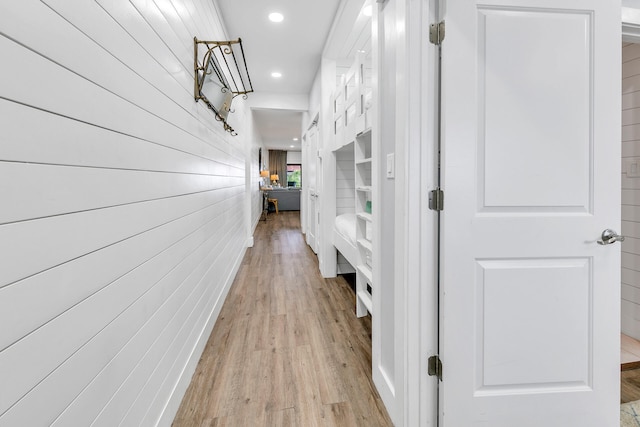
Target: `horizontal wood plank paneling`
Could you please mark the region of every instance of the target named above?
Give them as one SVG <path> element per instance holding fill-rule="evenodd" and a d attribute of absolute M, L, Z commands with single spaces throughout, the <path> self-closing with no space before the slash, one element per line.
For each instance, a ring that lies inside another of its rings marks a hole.
<path fill-rule="evenodd" d="M 623 243 L 622 241 L 622 249 L 624 252 L 636 255 L 640 255 L 640 239 L 637 238 L 627 237 Z"/>
<path fill-rule="evenodd" d="M 42 272 L 163 225 L 201 209 L 210 204 L 209 195 L 224 200 L 228 198 L 237 197 L 241 188 L 230 187 L 209 193 L 197 193 L 180 197 L 155 200 L 137 204 L 120 206 L 59 216 L 50 217 L 35 221 L 19 222 L 0 226 L 0 258 L 11 261 L 0 272 L 0 288 L 31 276 Z"/>
<path fill-rule="evenodd" d="M 636 222 L 628 221 L 623 221 L 622 224 L 623 229 L 625 229 L 625 236 L 631 237 L 634 238 L 640 238 L 640 223 Z"/>
<path fill-rule="evenodd" d="M 624 189 L 623 187 L 622 192 L 622 204 L 625 205 L 630 205 L 635 206 L 640 205 L 640 190 L 634 189 Z"/>
<path fill-rule="evenodd" d="M 5 348 L 80 302 L 89 297 L 159 254 L 192 237 L 200 238 L 213 234 L 220 225 L 220 219 L 224 208 L 217 203 L 166 224 L 86 255 L 7 287 L 0 289 L 0 324 L 11 324 L 12 328 L 1 335 L 0 350 Z M 32 312 L 31 316 L 25 316 L 24 312 Z M 214 229 L 204 229 L 205 225 Z"/>
<path fill-rule="evenodd" d="M 636 271 L 626 268 L 622 268 L 622 283 L 626 285 L 632 286 L 640 289 L 640 271 Z"/>
<path fill-rule="evenodd" d="M 336 215 L 348 213 L 355 213 L 355 161 L 354 144 L 352 143 L 335 152 L 336 158 Z M 337 261 L 337 270 L 339 274 L 356 272 L 354 268 L 340 252 L 338 252 Z"/>
<path fill-rule="evenodd" d="M 7 68 L 5 79 L 0 80 L 0 91 L 1 97 L 28 105 L 35 106 L 41 109 L 115 131 L 206 157 L 220 155 L 225 157 L 226 163 L 230 164 L 234 162 L 241 167 L 238 157 L 234 158 L 229 152 L 229 144 L 221 144 L 216 148 L 205 142 L 214 135 L 224 136 L 224 131 L 215 127 L 208 132 L 199 128 L 199 122 L 192 121 L 193 128 L 187 132 L 175 123 L 164 120 L 155 113 L 139 107 L 122 97 L 80 76 L 72 70 L 65 68 L 11 40 L 0 36 L 0 49 L 15 61 L 15 67 Z M 209 112 L 199 102 L 200 113 L 211 116 Z M 47 84 L 42 78 L 42 74 L 47 75 L 47 81 L 57 81 L 56 85 Z M 171 108 L 172 114 L 183 110 Z M 141 79 L 135 79 L 130 82 L 134 85 Z M 28 92 L 22 89 L 26 87 L 32 87 Z M 202 135 L 193 135 L 199 131 Z M 173 117 L 167 114 L 168 120 Z M 166 100 L 166 105 L 172 104 Z"/>
<path fill-rule="evenodd" d="M 95 167 L 118 169 L 157 171 L 180 173 L 223 175 L 237 175 L 243 173 L 232 163 L 223 163 L 212 149 L 201 155 L 191 153 L 120 133 L 20 104 L 0 99 L 0 119 L 6 143 L 0 144 L 0 157 L 5 161 L 60 165 Z M 20 117 L 24 120 L 39 125 L 26 127 L 11 117 Z"/>
<path fill-rule="evenodd" d="M 633 158 L 640 159 L 640 44 L 629 44 L 622 47 L 622 91 L 623 95 L 622 110 L 622 232 L 627 238 L 622 244 L 622 285 L 621 328 L 623 333 L 636 338 L 640 338 L 640 191 L 640 178 L 627 176 L 626 166 Z"/>
<path fill-rule="evenodd" d="M 153 259 L 52 321 L 21 342 L 40 342 L 50 331 L 70 326 L 84 319 L 83 328 L 86 332 L 84 338 L 77 333 L 72 339 L 83 341 L 79 344 L 59 339 L 57 366 L 47 378 L 7 413 L 8 420 L 27 420 L 29 425 L 51 425 L 61 406 L 71 401 L 76 409 L 79 401 L 86 416 L 95 416 L 95 404 L 103 406 L 117 389 L 120 377 L 123 381 L 136 365 L 129 365 L 129 360 L 139 360 L 158 336 L 157 332 L 165 327 L 174 312 L 175 305 L 179 306 L 194 289 L 194 282 L 201 278 L 201 270 L 208 267 L 222 244 L 208 241 L 198 246 L 190 253 L 185 253 L 184 244 Z M 107 380 L 111 382 L 108 388 L 99 390 L 100 399 L 93 390 L 108 363 L 116 356 L 125 358 L 121 365 L 111 366 Z M 31 358 L 35 371 L 45 369 L 40 363 L 50 365 L 57 354 L 44 355 L 35 353 Z M 67 408 L 81 425 L 89 425 L 92 418 L 85 420 L 78 413 Z M 74 401 L 78 387 L 89 384 L 80 397 Z M 15 390 L 17 381 L 12 381 L 8 386 Z M 127 351 L 128 347 L 137 348 L 138 353 Z M 31 411 L 33 407 L 42 408 L 38 411 Z M 158 318 L 164 319 L 165 323 L 155 320 Z M 87 321 L 87 313 L 93 313 Z M 181 262 L 177 265 L 172 264 L 176 260 Z M 4 378 L 15 379 L 10 375 Z M 134 285 L 143 282 L 143 286 Z M 67 421 L 65 425 L 74 424 Z"/>
<path fill-rule="evenodd" d="M 335 152 L 336 156 L 336 214 L 339 215 L 345 213 L 355 213 L 355 161 L 353 143 L 346 147 Z"/>
<path fill-rule="evenodd" d="M 635 157 L 640 156 L 640 141 L 629 141 L 627 142 L 623 142 L 622 145 L 622 157 Z"/>
<path fill-rule="evenodd" d="M 246 195 L 248 157 L 253 152 L 241 144 L 250 140 L 230 137 L 205 106 L 193 100 L 193 38 L 220 39 L 225 37 L 215 5 L 205 0 L 153 0 L 69 2 L 62 0 L 26 0 L 5 5 L 0 16 L 0 49 L 3 53 L 3 77 L 0 81 L 0 128 L 4 131 L 0 148 L 0 260 L 0 324 L 12 326 L 0 329 L 0 425 L 140 425 L 169 424 L 244 253 L 251 206 Z M 252 130 L 246 105 L 239 98 L 234 102 L 236 131 Z M 251 191 L 251 200 L 257 200 L 257 187 Z"/>
<path fill-rule="evenodd" d="M 640 206 L 636 206 L 624 205 L 622 207 L 622 217 L 623 221 L 625 221 L 640 222 Z"/>
<path fill-rule="evenodd" d="M 178 174 L 174 173 L 60 166 L 0 162 L 0 176 L 10 176 L 14 179 L 0 183 L 0 198 L 6 206 L 0 213 L 0 224 L 18 221 L 111 207 L 223 189 L 244 184 L 244 177 L 217 176 L 198 174 Z"/>

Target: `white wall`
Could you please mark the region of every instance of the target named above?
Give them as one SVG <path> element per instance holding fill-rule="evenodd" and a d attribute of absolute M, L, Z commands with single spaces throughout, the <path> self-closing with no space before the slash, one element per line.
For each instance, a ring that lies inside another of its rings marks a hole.
<path fill-rule="evenodd" d="M 307 111 L 309 108 L 309 96 L 300 94 L 287 94 L 263 92 L 257 92 L 251 94 L 248 102 L 252 109 L 272 109 L 279 110 L 302 111 Z"/>
<path fill-rule="evenodd" d="M 261 136 L 256 129 L 252 125 L 251 141 L 246 144 L 250 147 L 249 160 L 250 164 L 247 169 L 248 173 L 248 182 L 250 199 L 251 223 L 249 231 L 250 235 L 250 242 L 253 247 L 253 234 L 260 218 L 263 208 L 263 193 L 258 189 L 263 185 L 267 185 L 269 182 L 260 177 L 259 151 L 260 147 L 262 151 L 262 163 L 267 166 L 268 160 L 268 149 L 264 147 Z M 253 119 L 246 122 L 253 124 Z"/>
<path fill-rule="evenodd" d="M 335 151 L 336 161 L 336 182 L 335 197 L 336 211 L 334 217 L 346 213 L 355 213 L 355 162 L 354 143 L 351 143 L 339 150 Z"/>
<path fill-rule="evenodd" d="M 350 143 L 339 150 L 335 150 L 335 162 L 336 166 L 335 175 L 335 181 L 336 185 L 335 192 L 335 216 L 348 213 L 355 214 L 355 158 L 354 143 Z M 337 273 L 342 274 L 355 272 L 354 268 L 340 252 L 337 252 Z"/>
<path fill-rule="evenodd" d="M 321 87 L 322 81 L 322 68 L 320 67 L 314 79 L 311 90 L 309 94 L 309 106 L 308 111 L 304 112 L 303 113 L 302 127 L 303 135 L 310 129 L 312 122 L 321 109 L 322 99 Z"/>
<path fill-rule="evenodd" d="M 322 74 L 321 85 L 321 99 L 324 101 L 321 106 L 318 125 L 319 134 L 318 143 L 319 162 L 316 172 L 316 191 L 318 195 L 317 204 L 320 218 L 319 229 L 317 233 L 319 270 L 324 277 L 335 277 L 337 265 L 336 250 L 332 243 L 332 238 L 334 226 L 336 207 L 335 193 L 336 183 L 336 160 L 329 150 L 334 145 L 333 122 L 333 108 L 330 100 L 335 88 L 335 61 L 327 58 L 322 58 L 321 63 Z"/>
<path fill-rule="evenodd" d="M 405 115 L 398 113 L 398 108 L 403 108 L 408 101 L 404 88 L 405 55 L 404 48 L 406 33 L 398 29 L 404 27 L 406 21 L 405 2 L 385 2 L 374 12 L 373 27 L 373 55 L 376 68 L 375 89 L 376 118 L 372 130 L 372 172 L 373 178 L 372 209 L 376 224 L 373 235 L 373 274 L 374 290 L 372 294 L 374 310 L 372 317 L 373 341 L 373 380 L 394 423 L 402 426 L 401 409 L 403 403 L 400 399 L 404 385 L 403 352 L 405 344 L 402 338 L 406 332 L 401 329 L 403 312 L 395 309 L 402 301 L 404 278 L 396 276 L 396 266 L 400 267 L 403 263 L 402 253 L 406 236 L 401 225 L 405 214 L 404 210 L 405 202 L 400 196 L 402 192 L 396 189 L 396 179 L 386 177 L 387 154 L 395 154 L 407 144 L 404 132 Z M 399 152 L 393 167 L 398 175 L 406 169 Z"/>
<path fill-rule="evenodd" d="M 622 70 L 622 178 L 622 233 L 626 238 L 622 245 L 622 285 L 621 328 L 623 333 L 640 339 L 640 306 L 640 177 L 630 177 L 627 172 L 633 162 L 640 162 L 640 44 L 633 44 L 625 43 L 622 52 L 623 65 Z"/>
<path fill-rule="evenodd" d="M 302 162 L 302 152 L 300 151 L 288 151 L 287 154 L 287 164 L 301 164 Z"/>
<path fill-rule="evenodd" d="M 212 2 L 204 0 L 151 2 L 145 0 L 76 2 L 63 0 L 27 0 L 4 4 L 0 16 L 0 50 L 3 60 L 0 88 L 0 201 L 0 377 L 0 425 L 15 426 L 57 425 L 170 425 L 244 251 L 246 240 L 245 150 L 240 139 L 228 135 L 203 104 L 193 102 L 193 35 L 206 40 L 224 37 Z M 248 114 L 240 98 L 235 98 L 232 124 L 241 135 Z"/>

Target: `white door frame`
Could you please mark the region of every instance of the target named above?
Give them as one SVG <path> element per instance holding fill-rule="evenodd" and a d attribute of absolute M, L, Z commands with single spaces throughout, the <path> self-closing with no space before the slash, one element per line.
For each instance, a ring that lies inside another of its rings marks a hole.
<path fill-rule="evenodd" d="M 406 0 L 405 72 L 406 100 L 404 121 L 397 126 L 405 126 L 405 151 L 400 158 L 396 153 L 396 162 L 404 162 L 404 170 L 398 164 L 396 172 L 403 170 L 402 184 L 398 181 L 398 196 L 404 218 L 399 220 L 397 226 L 398 234 L 404 237 L 403 242 L 396 242 L 397 247 L 401 246 L 404 260 L 398 260 L 396 282 L 404 284 L 403 307 L 397 311 L 396 329 L 403 342 L 403 362 L 404 387 L 400 396 L 403 407 L 402 420 L 404 426 L 436 426 L 438 408 L 437 378 L 427 376 L 427 358 L 438 352 L 438 323 L 437 248 L 438 215 L 428 208 L 428 191 L 437 187 L 437 170 L 435 158 L 437 152 L 436 115 L 438 107 L 436 79 L 437 73 L 437 48 L 429 42 L 429 23 L 438 22 L 437 9 L 439 0 Z"/>
<path fill-rule="evenodd" d="M 316 200 L 315 195 L 317 191 L 317 155 L 318 133 L 318 128 L 315 120 L 305 135 L 304 148 L 304 153 L 305 165 L 303 169 L 303 191 L 301 196 L 304 198 L 304 207 L 305 213 L 301 212 L 305 217 L 305 228 L 304 230 L 306 243 L 317 253 L 317 240 L 316 236 L 318 231 L 316 225 L 317 221 L 313 220 L 316 208 L 315 205 Z M 313 170 L 313 180 L 311 176 L 310 170 Z"/>

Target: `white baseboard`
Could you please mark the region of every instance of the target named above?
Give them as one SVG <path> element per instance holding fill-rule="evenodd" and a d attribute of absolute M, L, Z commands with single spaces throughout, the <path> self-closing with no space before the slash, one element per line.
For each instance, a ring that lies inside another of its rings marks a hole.
<path fill-rule="evenodd" d="M 396 398 L 395 387 L 385 370 L 380 366 L 374 366 L 373 373 L 373 380 L 377 390 L 393 422 L 398 424 L 397 415 L 398 411 Z"/>

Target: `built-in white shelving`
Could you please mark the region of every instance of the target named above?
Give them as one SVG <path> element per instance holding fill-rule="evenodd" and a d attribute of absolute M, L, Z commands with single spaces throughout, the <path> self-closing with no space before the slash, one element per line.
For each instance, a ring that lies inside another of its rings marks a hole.
<path fill-rule="evenodd" d="M 371 251 L 373 250 L 373 247 L 371 241 L 364 239 L 360 239 L 356 241 L 358 242 L 357 243 L 366 250 Z"/>
<path fill-rule="evenodd" d="M 373 279 L 373 254 L 375 250 L 375 243 L 372 236 L 375 225 L 375 219 L 372 213 L 372 196 L 374 192 L 372 175 L 373 157 L 371 127 L 372 129 L 372 70 L 370 62 L 359 52 L 346 73 L 336 76 L 337 87 L 331 98 L 333 118 L 333 151 L 339 154 L 353 146 L 353 165 L 355 169 L 355 184 L 356 244 L 354 249 L 347 251 L 355 256 L 348 258 L 356 272 L 356 312 L 359 317 L 372 313 L 372 294 L 375 290 Z M 344 166 L 339 170 L 344 176 Z"/>
<path fill-rule="evenodd" d="M 373 221 L 373 217 L 370 213 L 362 212 L 358 212 L 357 215 L 357 217 L 367 222 L 371 222 Z"/>
<path fill-rule="evenodd" d="M 356 268 L 356 314 L 360 317 L 372 312 L 372 294 L 374 287 L 372 270 L 374 245 L 372 239 L 374 219 L 372 212 L 372 167 L 371 146 L 372 141 L 370 129 L 358 134 L 355 139 L 355 164 L 356 204 L 355 208 L 357 221 L 356 228 L 357 254 L 358 264 Z"/>

